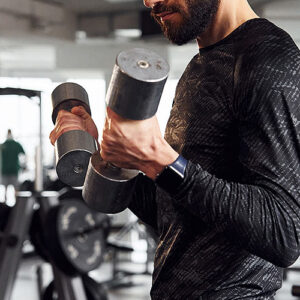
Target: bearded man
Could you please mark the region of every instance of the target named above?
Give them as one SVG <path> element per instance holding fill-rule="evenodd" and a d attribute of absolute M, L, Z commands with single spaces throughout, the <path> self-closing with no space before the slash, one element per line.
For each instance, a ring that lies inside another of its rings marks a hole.
<path fill-rule="evenodd" d="M 156 253 L 151 294 L 152 299 L 207 299 L 211 300 L 228 299 L 273 299 L 282 282 L 282 269 L 292 264 L 299 257 L 300 217 L 300 148 L 299 137 L 300 115 L 299 107 L 300 93 L 300 52 L 288 34 L 267 20 L 259 18 L 251 8 L 246 0 L 144 0 L 145 5 L 152 8 L 152 14 L 161 26 L 164 33 L 173 43 L 181 45 L 193 39 L 197 40 L 199 51 L 188 65 L 177 86 L 176 95 L 164 139 L 161 135 L 156 117 L 142 121 L 129 121 L 122 118 L 109 109 L 101 143 L 101 155 L 103 159 L 121 167 L 139 169 L 144 173 L 131 182 L 136 186 L 129 207 L 140 219 L 154 228 L 159 233 L 159 243 Z M 55 127 L 50 136 L 52 144 L 63 132 L 73 129 L 85 129 L 98 138 L 92 119 L 80 106 L 69 112 L 61 112 Z"/>

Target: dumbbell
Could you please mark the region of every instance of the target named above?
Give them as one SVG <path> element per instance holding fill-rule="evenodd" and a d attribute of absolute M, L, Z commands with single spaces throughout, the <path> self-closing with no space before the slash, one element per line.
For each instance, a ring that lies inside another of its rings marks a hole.
<path fill-rule="evenodd" d="M 134 120 L 142 120 L 150 118 L 156 113 L 164 86 L 168 76 L 169 68 L 167 62 L 156 53 L 145 49 L 135 48 L 130 50 L 121 52 L 117 57 L 110 83 L 107 91 L 106 102 L 107 106 L 120 116 L 127 119 Z M 128 207 L 130 197 L 126 202 L 125 195 L 130 196 L 133 185 L 130 181 L 141 172 L 137 170 L 118 168 L 105 161 L 100 157 L 99 153 L 95 153 L 91 157 L 83 189 L 83 197 L 89 206 L 104 213 L 115 213 L 120 212 Z"/>
<path fill-rule="evenodd" d="M 55 144 L 56 162 L 56 169 L 59 179 L 64 183 L 73 187 L 79 187 L 83 185 L 89 162 L 90 157 L 97 149 L 95 140 L 88 132 L 81 130 L 73 130 L 64 133 L 58 138 Z M 58 113 L 61 109 L 69 111 L 76 106 L 83 106 L 88 113 L 91 114 L 89 103 L 88 95 L 84 88 L 75 83 L 67 82 L 56 87 L 52 93 L 52 103 L 53 107 L 52 120 L 54 124 L 55 124 Z"/>

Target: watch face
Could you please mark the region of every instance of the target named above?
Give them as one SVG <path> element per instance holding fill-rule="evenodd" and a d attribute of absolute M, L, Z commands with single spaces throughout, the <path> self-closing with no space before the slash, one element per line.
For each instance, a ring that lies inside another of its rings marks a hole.
<path fill-rule="evenodd" d="M 180 186 L 184 179 L 184 173 L 182 173 L 175 167 L 172 165 L 167 166 L 158 177 L 157 177 L 155 182 L 159 185 L 158 186 L 170 193 L 175 193 L 179 186 Z"/>

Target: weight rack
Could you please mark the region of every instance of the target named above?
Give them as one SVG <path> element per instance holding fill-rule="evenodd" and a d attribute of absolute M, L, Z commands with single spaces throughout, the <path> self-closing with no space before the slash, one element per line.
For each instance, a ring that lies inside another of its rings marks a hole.
<path fill-rule="evenodd" d="M 33 217 L 35 202 L 40 204 L 39 213 L 41 218 L 44 219 L 50 208 L 58 204 L 59 200 L 56 192 L 38 192 L 34 193 L 28 192 L 19 192 L 17 195 L 16 204 L 13 208 L 9 216 L 8 221 L 4 230 L 1 234 L 0 255 L 1 259 L 0 264 L 0 300 L 10 300 L 17 271 L 22 255 L 22 247 L 25 240 L 28 236 L 29 228 Z M 81 276 L 69 276 L 65 274 L 55 266 L 55 264 L 50 261 L 52 267 L 54 279 L 54 283 L 59 299 L 68 300 L 87 300 L 86 294 Z"/>
<path fill-rule="evenodd" d="M 29 233 L 29 228 L 33 218 L 34 207 L 37 202 L 40 206 L 39 213 L 43 220 L 51 207 L 59 204 L 58 195 L 53 193 L 43 192 L 43 184 L 42 129 L 42 113 L 41 91 L 13 88 L 0 88 L 0 95 L 17 95 L 24 96 L 30 99 L 36 99 L 39 106 L 39 144 L 36 153 L 35 188 L 35 192 L 19 192 L 16 196 L 16 203 L 9 215 L 7 223 L 4 229 L 0 234 L 0 300 L 10 300 L 15 279 L 22 255 L 22 250 L 23 244 Z M 82 279 L 80 276 L 71 277 L 66 275 L 55 266 L 54 263 L 50 262 L 53 270 L 54 283 L 59 300 L 88 300 L 85 292 Z"/>

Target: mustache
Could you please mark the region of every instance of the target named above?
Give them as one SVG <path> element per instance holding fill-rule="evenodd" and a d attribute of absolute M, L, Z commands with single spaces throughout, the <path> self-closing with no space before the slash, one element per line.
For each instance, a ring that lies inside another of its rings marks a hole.
<path fill-rule="evenodd" d="M 163 13 L 171 13 L 180 12 L 180 8 L 177 6 L 176 5 L 168 6 L 162 3 L 158 3 L 158 4 L 154 6 L 151 12 L 151 16 L 154 18 L 157 18 L 157 15 Z"/>

